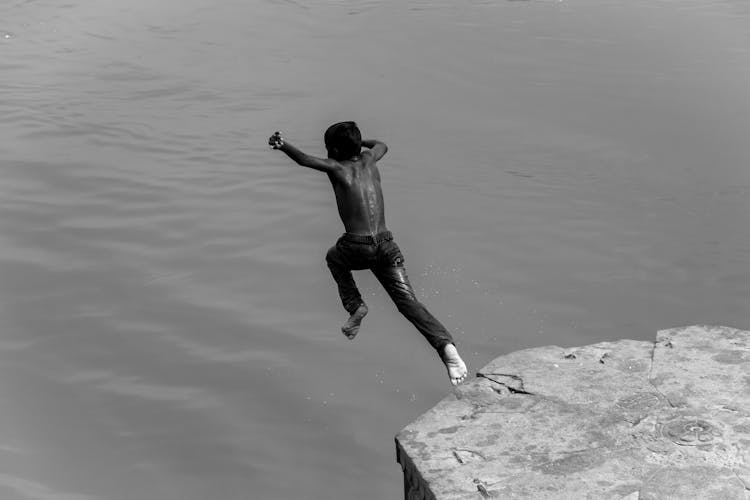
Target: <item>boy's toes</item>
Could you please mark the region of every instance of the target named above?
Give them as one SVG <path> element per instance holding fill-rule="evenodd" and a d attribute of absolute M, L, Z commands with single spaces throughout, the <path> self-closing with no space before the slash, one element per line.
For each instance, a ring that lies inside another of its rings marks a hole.
<path fill-rule="evenodd" d="M 465 381 L 467 377 L 465 373 L 462 375 L 451 378 L 451 383 L 455 386 L 459 385 Z"/>
<path fill-rule="evenodd" d="M 342 333 L 350 340 L 355 338 L 358 332 L 358 326 L 357 328 L 347 329 L 343 327 L 342 328 Z"/>
<path fill-rule="evenodd" d="M 354 339 L 357 334 L 359 330 L 362 319 L 366 316 L 368 309 L 365 304 L 361 304 L 351 315 L 347 322 L 343 325 L 341 329 L 343 334 L 349 339 Z"/>

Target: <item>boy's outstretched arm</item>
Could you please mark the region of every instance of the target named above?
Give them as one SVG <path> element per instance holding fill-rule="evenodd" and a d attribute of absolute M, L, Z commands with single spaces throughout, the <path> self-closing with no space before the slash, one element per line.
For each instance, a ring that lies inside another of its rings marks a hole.
<path fill-rule="evenodd" d="M 380 141 L 376 140 L 361 140 L 362 147 L 369 148 L 374 156 L 376 161 L 380 160 L 387 152 L 388 148 L 386 144 Z"/>
<path fill-rule="evenodd" d="M 275 132 L 269 139 L 269 144 L 273 149 L 277 149 L 283 152 L 299 165 L 328 173 L 333 172 L 340 168 L 340 164 L 334 160 L 315 157 L 307 154 L 285 141 L 279 132 Z"/>

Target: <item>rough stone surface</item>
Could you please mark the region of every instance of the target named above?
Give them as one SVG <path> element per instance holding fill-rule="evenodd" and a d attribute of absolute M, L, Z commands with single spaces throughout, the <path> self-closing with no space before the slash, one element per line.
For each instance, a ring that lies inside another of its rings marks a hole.
<path fill-rule="evenodd" d="M 658 332 L 656 342 L 624 340 L 568 349 L 552 346 L 518 351 L 493 360 L 472 379 L 400 432 L 396 437 L 397 459 L 404 469 L 406 499 L 458 500 L 486 498 L 660 500 L 693 498 L 750 500 L 750 332 L 723 327 L 693 326 Z"/>

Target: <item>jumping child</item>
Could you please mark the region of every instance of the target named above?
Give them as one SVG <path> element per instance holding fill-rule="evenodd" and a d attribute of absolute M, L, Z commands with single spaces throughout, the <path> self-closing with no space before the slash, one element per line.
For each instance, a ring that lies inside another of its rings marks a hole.
<path fill-rule="evenodd" d="M 341 329 L 346 338 L 352 339 L 357 335 L 361 322 L 368 310 L 353 279 L 352 270 L 370 269 L 385 289 L 401 313 L 414 325 L 437 352 L 447 369 L 452 384 L 457 385 L 466 379 L 467 369 L 456 348 L 451 334 L 417 299 L 404 269 L 404 258 L 385 223 L 383 198 L 380 175 L 376 162 L 384 156 L 388 149 L 385 143 L 375 140 L 362 140 L 360 131 L 355 123 L 348 121 L 334 124 L 325 131 L 324 140 L 328 155 L 325 159 L 307 155 L 289 143 L 277 131 L 269 139 L 269 146 L 283 152 L 299 165 L 326 172 L 334 190 L 339 214 L 346 231 L 328 251 L 326 261 L 336 283 L 342 303 L 350 317 Z"/>

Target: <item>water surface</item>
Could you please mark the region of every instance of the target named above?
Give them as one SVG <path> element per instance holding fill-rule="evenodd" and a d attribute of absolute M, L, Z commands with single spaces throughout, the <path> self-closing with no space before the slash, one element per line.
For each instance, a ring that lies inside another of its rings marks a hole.
<path fill-rule="evenodd" d="M 389 224 L 406 256 L 410 276 L 423 301 L 453 331 L 472 371 L 505 352 L 547 344 L 570 346 L 621 338 L 652 339 L 658 329 L 698 323 L 750 328 L 750 172 L 750 8 L 741 0 L 431 1 L 216 1 L 8 0 L 0 6 L 0 410 L 0 498 L 46 500 L 399 498 L 401 483 L 392 436 L 450 391 L 444 370 L 423 339 L 398 314 L 369 274 L 356 274 L 372 310 L 356 342 L 347 342 L 337 329 L 345 317 L 322 257 L 342 231 L 326 176 L 299 168 L 264 144 L 275 129 L 312 154 L 323 154 L 322 133 L 333 121 L 356 119 L 367 137 L 386 140 L 391 151 L 381 164 Z"/>

